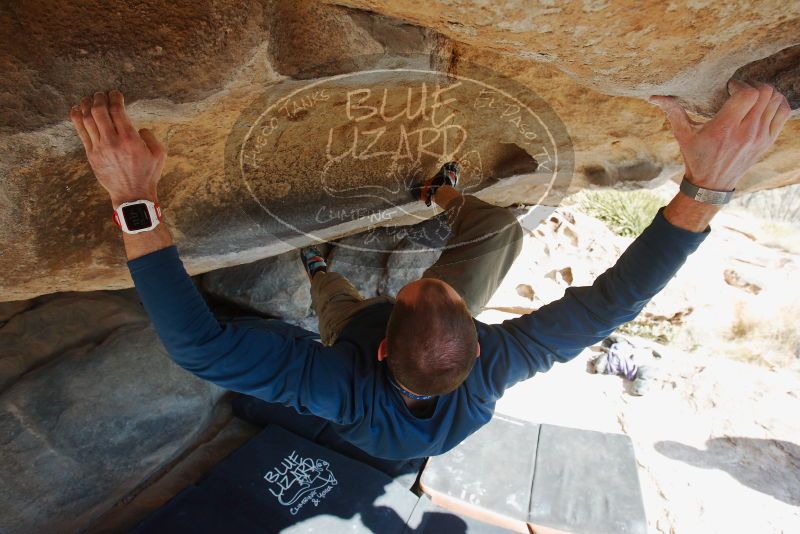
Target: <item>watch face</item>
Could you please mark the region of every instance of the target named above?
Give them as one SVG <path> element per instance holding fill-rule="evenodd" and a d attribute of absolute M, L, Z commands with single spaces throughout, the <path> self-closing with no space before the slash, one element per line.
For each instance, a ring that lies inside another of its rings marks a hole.
<path fill-rule="evenodd" d="M 150 228 L 152 225 L 152 221 L 147 206 L 143 203 L 122 207 L 122 213 L 128 230 L 135 231 Z"/>

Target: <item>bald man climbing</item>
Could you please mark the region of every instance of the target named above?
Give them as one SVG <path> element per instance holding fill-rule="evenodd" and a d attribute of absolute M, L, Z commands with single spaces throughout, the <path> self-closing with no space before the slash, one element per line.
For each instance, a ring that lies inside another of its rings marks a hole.
<path fill-rule="evenodd" d="M 183 268 L 157 201 L 157 186 L 167 154 L 151 131 L 134 129 L 118 90 L 86 97 L 69 113 L 98 180 L 110 195 L 114 218 L 121 227 L 131 275 L 147 312 L 172 358 L 185 369 L 220 386 L 327 420 L 333 432 L 363 451 L 382 458 L 407 460 L 446 452 L 491 419 L 495 403 L 509 386 L 575 357 L 586 347 L 602 340 L 620 325 L 633 319 L 650 299 L 662 289 L 709 233 L 709 223 L 747 169 L 773 144 L 791 111 L 785 98 L 771 87 L 732 81 L 729 86 L 730 97 L 713 119 L 700 125 L 690 120 L 675 98 L 652 97 L 667 114 L 684 157 L 686 172 L 680 191 L 610 269 L 588 287 L 569 287 L 564 297 L 528 315 L 489 326 L 469 317 L 469 287 L 494 288 L 496 281 L 480 273 L 490 272 L 502 278 L 506 258 L 515 256 L 519 229 L 496 208 L 464 209 L 454 218 L 453 240 L 462 239 L 472 226 L 486 225 L 485 217 L 501 219 L 488 227 L 500 229 L 483 254 L 457 267 L 451 265 L 401 289 L 396 303 L 388 300 L 361 305 L 337 323 L 329 347 L 317 341 L 315 334 L 279 321 L 247 318 L 219 322 L 210 311 Z M 441 182 L 431 194 L 433 200 L 449 210 L 453 201 L 469 204 L 452 186 Z M 318 308 L 343 295 L 335 291 L 323 295 Z M 500 267 L 486 271 L 487 262 L 497 261 L 495 253 L 501 254 Z M 331 273 L 315 272 L 314 277 L 330 277 Z"/>

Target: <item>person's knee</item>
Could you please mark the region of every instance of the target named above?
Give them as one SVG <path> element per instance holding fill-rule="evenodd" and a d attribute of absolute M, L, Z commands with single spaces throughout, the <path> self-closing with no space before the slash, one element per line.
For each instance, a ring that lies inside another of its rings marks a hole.
<path fill-rule="evenodd" d="M 321 272 L 316 273 L 311 280 L 312 292 L 315 288 L 320 289 L 335 283 L 343 278 L 340 274 L 333 272 Z"/>
<path fill-rule="evenodd" d="M 508 208 L 496 208 L 489 216 L 486 229 L 490 229 L 492 236 L 506 244 L 511 245 L 512 243 L 517 247 L 521 249 L 521 242 L 523 235 L 523 230 L 515 215 Z"/>
<path fill-rule="evenodd" d="M 357 292 L 345 277 L 335 272 L 318 272 L 311 281 L 311 290 L 312 300 L 327 301 L 337 295 L 344 294 L 351 295 Z"/>

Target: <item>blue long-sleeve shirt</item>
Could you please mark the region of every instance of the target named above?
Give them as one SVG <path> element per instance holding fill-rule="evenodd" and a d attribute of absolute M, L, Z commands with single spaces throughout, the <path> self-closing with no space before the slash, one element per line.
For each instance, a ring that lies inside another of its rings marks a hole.
<path fill-rule="evenodd" d="M 185 271 L 175 247 L 166 248 L 128 262 L 129 268 L 142 302 L 168 352 L 176 363 L 198 376 L 229 389 L 295 408 L 299 413 L 311 413 L 331 421 L 343 437 L 371 455 L 391 459 L 406 459 L 440 454 L 452 448 L 491 419 L 496 402 L 511 385 L 550 368 L 556 362 L 566 362 L 613 332 L 618 326 L 635 318 L 647 302 L 666 285 L 709 232 L 693 233 L 670 224 L 660 212 L 648 228 L 627 249 L 614 266 L 598 277 L 592 286 L 568 288 L 564 297 L 524 316 L 494 326 L 475 321 L 482 353 L 466 381 L 452 393 L 438 397 L 433 415 L 425 419 L 413 416 L 398 393 L 388 380 L 385 367 L 376 357 L 393 305 L 387 302 L 371 306 L 353 318 L 332 347 L 324 347 L 310 332 L 276 321 L 244 320 L 221 324 L 212 314 Z"/>

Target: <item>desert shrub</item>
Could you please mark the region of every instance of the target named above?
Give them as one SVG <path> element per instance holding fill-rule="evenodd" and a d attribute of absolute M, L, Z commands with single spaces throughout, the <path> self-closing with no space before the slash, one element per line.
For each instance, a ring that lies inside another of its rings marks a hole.
<path fill-rule="evenodd" d="M 749 336 L 757 329 L 758 325 L 753 319 L 745 314 L 743 303 L 737 303 L 735 307 L 734 319 L 731 325 L 730 336 L 733 340 L 746 338 Z"/>
<path fill-rule="evenodd" d="M 622 325 L 617 329 L 620 333 L 647 338 L 663 344 L 669 344 L 674 338 L 676 334 L 676 326 L 667 320 L 655 320 L 641 316 L 636 319 Z"/>
<path fill-rule="evenodd" d="M 733 354 L 735 358 L 752 363 L 774 367 L 787 367 L 800 364 L 800 332 L 797 328 L 795 318 L 797 311 L 793 300 L 782 304 L 777 304 L 777 312 L 768 317 L 758 310 L 752 310 L 738 302 L 734 310 L 734 320 L 727 338 L 735 343 Z"/>
<path fill-rule="evenodd" d="M 744 194 L 738 197 L 733 204 L 742 207 L 763 218 L 774 221 L 780 221 L 792 223 L 800 223 L 800 183 L 784 187 Z"/>
<path fill-rule="evenodd" d="M 589 215 L 603 221 L 615 234 L 626 237 L 637 237 L 649 225 L 659 208 L 664 205 L 663 200 L 657 195 L 645 190 L 624 191 L 614 190 L 597 190 L 582 192 L 577 200 L 577 205 L 580 210 Z"/>

